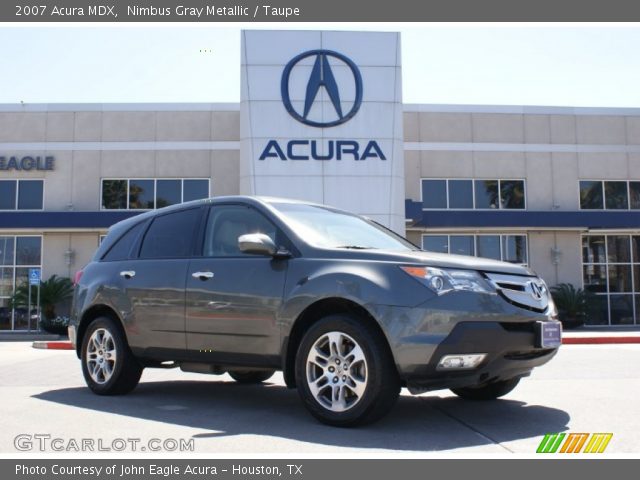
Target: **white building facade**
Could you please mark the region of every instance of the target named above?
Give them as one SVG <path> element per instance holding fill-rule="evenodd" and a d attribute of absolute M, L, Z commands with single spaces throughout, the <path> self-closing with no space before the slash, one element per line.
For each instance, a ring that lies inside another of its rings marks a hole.
<path fill-rule="evenodd" d="M 46 279 L 55 274 L 70 277 L 88 261 L 111 224 L 142 211 L 203 197 L 242 194 L 288 197 L 324 203 L 369 216 L 429 250 L 490 257 L 530 265 L 550 284 L 567 283 L 593 291 L 598 301 L 587 321 L 595 326 L 640 324 L 640 110 L 402 104 L 400 34 L 372 32 L 246 31 L 242 33 L 241 96 L 240 104 L 88 104 L 0 105 L 0 330 L 35 329 L 24 312 L 9 309 L 9 298 L 34 268 Z"/>

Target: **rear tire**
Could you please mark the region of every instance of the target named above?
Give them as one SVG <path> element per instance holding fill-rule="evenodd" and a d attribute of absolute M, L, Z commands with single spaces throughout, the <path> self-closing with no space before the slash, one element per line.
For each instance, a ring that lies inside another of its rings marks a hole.
<path fill-rule="evenodd" d="M 276 370 L 249 370 L 243 371 L 237 370 L 239 371 L 229 371 L 228 374 L 237 382 L 241 384 L 258 384 L 263 382 L 267 380 L 273 376 Z"/>
<path fill-rule="evenodd" d="M 350 427 L 374 422 L 389 412 L 397 400 L 401 386 L 394 362 L 385 339 L 378 331 L 365 320 L 342 314 L 327 316 L 311 326 L 304 336 L 299 346 L 295 362 L 296 382 L 300 396 L 305 406 L 314 417 L 325 424 L 341 427 Z"/>
<path fill-rule="evenodd" d="M 139 383 L 143 368 L 134 357 L 118 324 L 112 319 L 108 317 L 98 317 L 90 323 L 84 336 L 81 349 L 82 371 L 88 387 L 95 393 L 101 395 L 116 395 L 130 393 Z"/>
<path fill-rule="evenodd" d="M 518 384 L 521 378 L 515 378 L 507 380 L 494 382 L 489 384 L 477 387 L 467 387 L 450 389 L 452 392 L 458 396 L 465 399 L 482 401 L 493 400 L 503 396 L 511 392 Z"/>

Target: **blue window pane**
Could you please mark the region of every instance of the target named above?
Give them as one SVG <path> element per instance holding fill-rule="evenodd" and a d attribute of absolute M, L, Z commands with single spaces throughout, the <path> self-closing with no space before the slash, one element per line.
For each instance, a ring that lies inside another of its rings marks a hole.
<path fill-rule="evenodd" d="M 28 236 L 24 237 L 16 237 L 16 265 L 40 265 L 41 261 L 41 237 L 33 237 Z"/>
<path fill-rule="evenodd" d="M 154 195 L 155 197 L 154 186 L 154 180 L 129 180 L 129 209 L 151 209 L 155 208 Z"/>
<path fill-rule="evenodd" d="M 450 253 L 455 254 L 472 256 L 475 254 L 474 237 L 471 235 L 450 235 Z"/>
<path fill-rule="evenodd" d="M 196 180 L 184 180 L 183 189 L 183 201 L 186 202 L 194 200 L 203 199 L 209 197 L 209 181 L 205 179 L 200 179 Z"/>
<path fill-rule="evenodd" d="M 16 186 L 17 182 L 14 180 L 0 180 L 0 210 L 14 210 L 16 207 Z"/>
<path fill-rule="evenodd" d="M 477 238 L 477 256 L 487 258 L 499 260 L 501 259 L 500 236 L 496 235 L 479 235 Z"/>
<path fill-rule="evenodd" d="M 602 190 L 603 186 L 601 181 L 579 181 L 580 195 L 580 209 L 603 209 L 603 197 Z"/>
<path fill-rule="evenodd" d="M 608 316 L 608 295 L 592 295 L 588 301 L 588 314 L 585 320 L 585 324 L 590 325 L 605 325 L 609 323 Z"/>
<path fill-rule="evenodd" d="M 14 261 L 14 236 L 2 236 L 0 239 L 0 265 L 13 265 Z"/>
<path fill-rule="evenodd" d="M 522 235 L 508 235 L 503 237 L 502 248 L 503 246 L 503 251 L 502 260 L 507 262 L 523 264 L 527 263 L 527 249 L 526 236 Z"/>
<path fill-rule="evenodd" d="M 157 182 L 156 205 L 158 209 L 163 207 L 181 203 L 182 191 L 181 180 L 158 180 Z"/>
<path fill-rule="evenodd" d="M 447 203 L 446 180 L 422 180 L 422 190 L 423 208 L 438 209 L 447 209 Z"/>
<path fill-rule="evenodd" d="M 20 180 L 18 186 L 18 210 L 38 210 L 43 208 L 43 180 Z"/>
<path fill-rule="evenodd" d="M 511 209 L 525 209 L 525 201 L 524 182 L 521 180 L 503 180 L 500 182 L 501 202 L 502 208 Z"/>
<path fill-rule="evenodd" d="M 475 208 L 480 209 L 498 209 L 499 207 L 498 180 L 475 180 Z"/>
<path fill-rule="evenodd" d="M 448 253 L 448 243 L 446 235 L 429 235 L 423 237 L 423 244 L 422 248 L 429 251 L 441 253 Z"/>
<path fill-rule="evenodd" d="M 127 209 L 127 180 L 103 180 L 102 185 L 102 209 Z"/>
<path fill-rule="evenodd" d="M 621 181 L 608 181 L 604 182 L 605 202 L 606 209 L 628 209 L 629 205 L 627 191 L 627 182 Z"/>
<path fill-rule="evenodd" d="M 634 299 L 632 295 L 610 295 L 610 323 L 613 325 L 634 325 L 633 308 Z"/>
<path fill-rule="evenodd" d="M 473 188 L 471 180 L 449 180 L 448 185 L 449 208 L 464 209 L 473 209 Z"/>

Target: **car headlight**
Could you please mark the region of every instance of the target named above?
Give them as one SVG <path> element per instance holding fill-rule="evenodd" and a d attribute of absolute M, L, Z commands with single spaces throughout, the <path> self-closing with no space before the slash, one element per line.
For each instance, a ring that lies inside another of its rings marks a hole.
<path fill-rule="evenodd" d="M 495 294 L 495 290 L 478 272 L 470 270 L 459 270 L 430 267 L 402 266 L 400 268 L 406 273 L 412 276 L 438 295 L 442 295 L 455 290 L 462 291 L 470 291 L 478 293 Z"/>

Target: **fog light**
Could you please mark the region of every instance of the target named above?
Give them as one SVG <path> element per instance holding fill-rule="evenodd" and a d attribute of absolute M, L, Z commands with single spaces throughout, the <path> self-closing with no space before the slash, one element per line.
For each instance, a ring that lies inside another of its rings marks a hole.
<path fill-rule="evenodd" d="M 441 358 L 437 366 L 437 370 L 448 369 L 471 369 L 476 367 L 485 359 L 487 354 L 484 353 L 480 354 L 470 354 L 450 355 L 446 355 Z"/>

